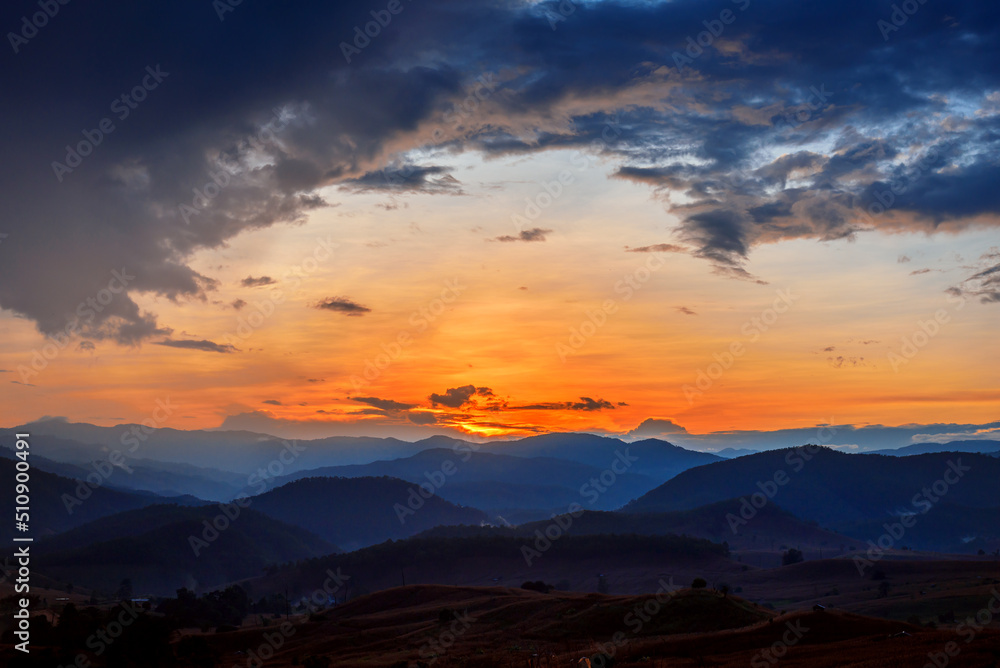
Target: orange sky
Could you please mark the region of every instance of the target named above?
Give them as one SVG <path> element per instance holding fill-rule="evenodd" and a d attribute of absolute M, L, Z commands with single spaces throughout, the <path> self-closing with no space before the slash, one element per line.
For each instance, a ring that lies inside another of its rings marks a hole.
<path fill-rule="evenodd" d="M 789 241 L 756 247 L 751 256 L 753 272 L 768 285 L 716 276 L 704 261 L 681 253 L 630 253 L 625 249 L 675 242 L 674 219 L 646 186 L 609 177 L 614 165 L 599 163 L 573 171 L 574 182 L 532 224 L 549 231 L 544 242 L 496 242 L 487 238 L 518 233 L 510 219 L 547 179 L 573 164 L 571 151 L 552 151 L 534 159 L 481 160 L 471 153 L 452 157 L 463 195 L 384 195 L 328 189 L 325 197 L 338 205 L 311 213 L 308 222 L 244 233 L 227 247 L 199 252 L 192 266 L 220 282 L 207 301 L 138 297 L 139 304 L 175 329 L 173 338 L 235 345 L 230 353 L 147 344 L 134 349 L 96 341 L 92 350 L 75 340 L 43 367 L 32 366 L 32 355 L 46 343 L 32 322 L 5 312 L 2 318 L 5 423 L 11 425 L 54 414 L 103 425 L 145 419 L 158 398 L 167 397 L 179 408 L 165 427 L 217 428 L 227 416 L 257 412 L 279 420 L 327 423 L 330 433 L 394 434 L 414 438 L 452 429 L 479 436 L 525 434 L 543 430 L 629 431 L 648 417 L 669 418 L 696 434 L 725 429 L 774 429 L 807 426 L 832 419 L 839 423 L 987 422 L 996 418 L 1000 395 L 995 343 L 996 307 L 950 297 L 944 291 L 964 278 L 997 236 L 984 229 L 939 235 L 866 233 L 851 241 Z M 940 309 L 948 319 L 911 358 L 894 366 L 892 357 Z M 460 407 L 435 405 L 428 397 L 468 385 L 493 391 Z M 371 309 L 357 316 L 315 308 L 317 302 L 338 297 Z M 409 408 L 379 409 L 350 397 L 375 398 L 408 404 Z M 273 285 L 243 287 L 243 278 L 271 276 Z M 608 403 L 596 410 L 580 410 L 581 396 Z M 388 365 L 377 357 L 405 341 Z M 734 344 L 743 352 L 729 364 L 726 356 Z M 258 321 L 257 305 L 273 314 Z M 553 403 L 546 411 L 519 407 Z M 258 325 L 239 331 L 241 321 Z"/>

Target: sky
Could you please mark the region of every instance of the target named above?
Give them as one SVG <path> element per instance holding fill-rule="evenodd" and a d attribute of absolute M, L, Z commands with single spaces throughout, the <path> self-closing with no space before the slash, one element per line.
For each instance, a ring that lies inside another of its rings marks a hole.
<path fill-rule="evenodd" d="M 280 4 L 203 2 L 128 6 L 62 5 L 49 17 L 34 2 L 8 2 L 0 12 L 7 43 L 3 66 L 0 250 L 0 381 L 4 425 L 55 416 L 102 425 L 143 421 L 166 398 L 176 407 L 163 427 L 244 429 L 284 435 L 376 435 L 414 440 L 438 433 L 485 439 L 577 430 L 632 438 L 804 433 L 818 425 L 912 425 L 900 435 L 917 442 L 929 434 L 981 438 L 997 434 L 1000 378 L 995 332 L 1000 312 L 1000 7 L 990 3 L 693 1 L 522 2 L 414 1 Z"/>

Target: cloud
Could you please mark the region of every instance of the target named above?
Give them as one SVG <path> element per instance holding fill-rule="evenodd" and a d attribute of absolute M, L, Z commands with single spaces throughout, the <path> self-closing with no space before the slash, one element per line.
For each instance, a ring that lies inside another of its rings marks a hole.
<path fill-rule="evenodd" d="M 437 419 L 434 413 L 419 411 L 407 413 L 407 417 L 412 423 L 420 425 L 432 425 L 437 423 Z"/>
<path fill-rule="evenodd" d="M 279 406 L 282 406 L 283 404 L 281 401 L 273 399 L 268 399 L 261 402 L 264 404 Z"/>
<path fill-rule="evenodd" d="M 348 397 L 352 401 L 362 403 L 387 411 L 398 411 L 413 408 L 416 404 L 408 404 L 392 400 L 373 397 Z"/>
<path fill-rule="evenodd" d="M 654 252 L 658 253 L 662 252 L 677 253 L 683 253 L 689 251 L 685 247 L 673 244 L 662 243 L 658 244 L 626 249 L 626 252 L 641 253 L 647 253 Z"/>
<path fill-rule="evenodd" d="M 601 399 L 593 399 L 589 397 L 580 397 L 580 400 L 575 402 L 570 401 L 564 402 L 547 402 L 516 406 L 508 406 L 508 410 L 558 410 L 581 411 L 588 411 L 613 410 L 617 407 L 614 403 Z"/>
<path fill-rule="evenodd" d="M 505 235 L 499 236 L 487 241 L 508 242 L 514 242 L 518 241 L 531 242 L 542 242 L 547 240 L 545 236 L 553 231 L 549 229 L 536 228 L 532 228 L 527 230 L 522 230 L 517 236 Z"/>
<path fill-rule="evenodd" d="M 686 315 L 698 315 L 696 312 L 689 308 L 684 306 L 679 306 L 681 307 L 676 307 L 676 310 Z"/>
<path fill-rule="evenodd" d="M 899 263 L 907 263 L 911 261 L 910 257 L 906 255 L 900 255 L 897 259 L 898 264 Z"/>
<path fill-rule="evenodd" d="M 828 357 L 827 360 L 830 365 L 835 368 L 873 366 L 870 362 L 866 362 L 865 357 L 847 356 L 838 356 L 834 357 Z"/>
<path fill-rule="evenodd" d="M 410 164 L 399 166 L 388 166 L 381 170 L 366 173 L 359 177 L 342 182 L 342 188 L 362 192 L 382 191 L 409 192 L 418 192 L 432 194 L 461 194 L 461 183 L 450 174 L 450 168 L 439 166 L 419 166 Z"/>
<path fill-rule="evenodd" d="M 82 340 L 77 346 L 77 351 L 92 351 L 96 349 L 95 343 L 87 340 Z"/>
<path fill-rule="evenodd" d="M 275 284 L 277 281 L 268 276 L 255 277 L 251 276 L 247 276 L 246 278 L 242 279 L 241 284 L 244 287 L 257 287 Z"/>
<path fill-rule="evenodd" d="M 488 399 L 494 399 L 496 396 L 490 388 L 486 387 L 477 387 L 470 385 L 447 389 L 444 394 L 433 393 L 428 397 L 434 406 L 440 405 L 452 408 L 459 408 L 471 402 L 474 397 L 479 396 Z"/>
<path fill-rule="evenodd" d="M 179 340 L 165 339 L 163 340 L 154 342 L 154 344 L 164 346 L 185 349 L 221 353 L 230 353 L 238 351 L 235 347 L 229 344 L 220 344 L 207 340 Z"/>
<path fill-rule="evenodd" d="M 19 251 L 0 264 L 0 306 L 32 321 L 42 334 L 56 334 L 124 268 L 135 278 L 80 331 L 86 339 L 129 345 L 171 335 L 171 327 L 136 302 L 199 302 L 220 288 L 216 279 L 198 269 L 194 259 L 256 229 L 299 224 L 326 203 L 319 191 L 461 194 L 461 184 L 434 157 L 474 152 L 486 158 L 568 149 L 587 150 L 619 166 L 614 176 L 651 189 L 677 223 L 677 239 L 720 276 L 763 283 L 751 264 L 756 247 L 799 239 L 833 242 L 865 233 L 951 233 L 1000 224 L 1000 115 L 996 114 L 1000 67 L 994 38 L 999 21 L 995 4 L 964 0 L 922 6 L 888 44 L 877 37 L 876 22 L 886 16 L 884 4 L 855 0 L 821 4 L 760 0 L 683 71 L 669 57 L 703 26 L 706 5 L 698 1 L 576 3 L 572 17 L 561 17 L 556 2 L 434 2 L 406 14 L 409 29 L 387 32 L 348 64 L 338 46 L 351 29 L 331 35 L 330 26 L 354 26 L 371 8 L 362 1 L 317 4 L 242 3 L 224 32 L 188 29 L 215 18 L 199 4 L 139 5 L 125 13 L 112 6 L 92 6 L 84 28 L 49 42 L 47 58 L 24 58 L 0 73 L 1 88 L 22 93 L 0 104 L 7 124 L 20 130 L 0 138 L 0 180 L 7 196 L 4 247 L 15 242 Z M 142 81 L 147 63 L 161 81 L 130 117 L 120 119 L 108 109 L 110 95 Z M 51 170 L 107 113 L 117 129 L 66 174 Z M 467 118 L 454 115 L 484 72 L 498 73 L 487 103 Z M 986 266 L 955 289 L 988 302 L 1000 302 L 1000 292 Z M 192 195 L 224 173 L 228 183 L 210 200 Z M 18 280 L 39 265 L 48 269 L 45 281 Z M 143 26 L 143 40 L 115 41 Z M 579 55 L 602 54 L 584 69 Z M 98 46 L 117 43 L 114 59 Z"/>
<path fill-rule="evenodd" d="M 928 268 L 922 268 L 924 269 L 915 270 L 910 272 L 909 275 L 919 275 L 923 274 L 930 273 L 932 270 Z"/>
<path fill-rule="evenodd" d="M 948 289 L 950 293 L 960 296 L 978 297 L 980 302 L 985 304 L 992 303 L 1000 303 L 1000 249 L 993 247 L 988 252 L 981 255 L 977 262 L 978 270 L 959 285 Z"/>
<path fill-rule="evenodd" d="M 652 437 L 679 434 L 686 434 L 688 430 L 669 419 L 653 418 L 647 418 L 640 423 L 636 428 L 626 433 L 625 436 L 633 438 L 644 437 Z"/>
<path fill-rule="evenodd" d="M 247 302 L 241 299 L 235 299 L 231 304 L 232 308 L 238 311 L 245 307 L 247 304 Z"/>
<path fill-rule="evenodd" d="M 349 299 L 341 297 L 336 297 L 332 298 L 328 298 L 318 303 L 313 307 L 322 310 L 326 310 L 343 314 L 347 316 L 356 317 L 371 312 L 370 308 L 359 304 Z"/>

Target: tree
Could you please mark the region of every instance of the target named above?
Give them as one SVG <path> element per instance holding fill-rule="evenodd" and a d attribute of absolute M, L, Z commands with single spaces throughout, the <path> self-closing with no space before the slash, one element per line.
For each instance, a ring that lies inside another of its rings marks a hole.
<path fill-rule="evenodd" d="M 702 589 L 707 587 L 707 582 L 704 578 L 698 577 L 692 581 L 691 588 L 696 589 Z"/>
<path fill-rule="evenodd" d="M 804 555 L 799 549 L 791 548 L 782 554 L 782 565 L 785 566 L 805 561 L 804 560 Z"/>

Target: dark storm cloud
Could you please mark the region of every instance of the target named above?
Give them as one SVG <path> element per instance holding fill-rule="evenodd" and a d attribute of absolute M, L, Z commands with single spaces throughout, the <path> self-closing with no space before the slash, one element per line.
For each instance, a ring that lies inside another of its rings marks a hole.
<path fill-rule="evenodd" d="M 340 297 L 326 298 L 314 305 L 314 308 L 340 313 L 347 316 L 356 317 L 371 312 L 371 309 L 346 298 Z"/>
<path fill-rule="evenodd" d="M 844 239 L 863 229 L 930 232 L 996 224 L 1000 203 L 1000 118 L 995 98 L 1000 84 L 1000 5 L 969 0 L 925 5 L 885 39 L 877 24 L 893 13 L 890 0 L 826 3 L 756 0 L 750 4 L 696 1 L 572 3 L 573 13 L 564 17 L 557 2 L 529 3 L 514 1 L 413 3 L 347 64 L 339 44 L 370 18 L 370 2 L 289 4 L 264 1 L 240 4 L 221 21 L 210 3 L 69 4 L 9 59 L 0 76 L 0 112 L 13 132 L 5 133 L 0 178 L 6 197 L 0 277 L 0 306 L 32 320 L 43 333 L 56 333 L 126 265 L 136 278 L 80 329 L 85 338 L 135 344 L 172 331 L 133 299 L 139 294 L 179 301 L 206 300 L 219 283 L 191 266 L 197 251 L 222 247 L 242 232 L 303 221 L 309 212 L 327 205 L 317 189 L 340 184 L 345 197 L 357 190 L 460 193 L 460 184 L 441 166 L 420 164 L 413 149 L 477 150 L 491 156 L 571 147 L 618 161 L 617 176 L 650 185 L 680 222 L 680 238 L 724 276 L 760 281 L 749 264 L 754 246 L 791 239 Z M 443 118 L 468 96 L 477 77 L 498 72 L 496 88 L 473 115 L 453 125 Z M 726 7 L 736 16 L 717 39 L 680 70 L 675 58 Z M 9 2 L 0 9 L 0 25 L 17 30 L 26 5 Z M 985 275 L 981 298 L 992 301 L 990 274 Z M 95 134 L 105 117 L 114 129 Z M 83 146 L 79 163 L 66 152 Z M 53 162 L 74 165 L 56 175 Z"/>
<path fill-rule="evenodd" d="M 157 345 L 185 349 L 221 353 L 231 353 L 238 350 L 230 344 L 220 344 L 207 340 L 178 340 L 164 339 L 164 340 L 153 342 Z"/>

